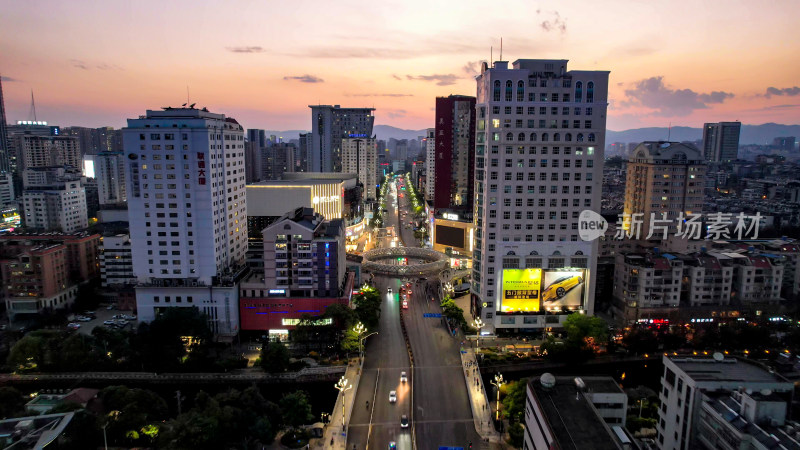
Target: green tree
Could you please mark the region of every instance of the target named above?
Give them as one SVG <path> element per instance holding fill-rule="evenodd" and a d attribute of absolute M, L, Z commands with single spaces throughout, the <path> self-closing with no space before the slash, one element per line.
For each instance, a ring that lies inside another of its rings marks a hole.
<path fill-rule="evenodd" d="M 518 422 L 517 422 L 510 425 L 508 430 L 509 436 L 508 443 L 516 448 L 522 448 L 524 443 L 524 429 L 522 425 Z"/>
<path fill-rule="evenodd" d="M 359 334 L 355 332 L 352 328 L 347 328 L 349 329 L 344 330 L 344 338 L 341 342 L 341 350 L 348 353 L 359 351 Z"/>
<path fill-rule="evenodd" d="M 353 309 L 346 305 L 338 303 L 335 303 L 328 306 L 325 311 L 323 318 L 331 318 L 336 326 L 343 329 L 349 328 L 353 326 L 357 323 L 357 317 L 356 313 Z"/>
<path fill-rule="evenodd" d="M 153 322 L 140 324 L 138 331 L 134 337 L 132 345 L 135 350 L 135 357 L 147 370 L 164 371 L 180 370 L 182 362 L 188 351 L 208 349 L 201 344 L 211 340 L 212 334 L 208 326 L 206 316 L 196 307 L 189 308 L 166 308 Z M 183 337 L 191 337 L 195 343 L 195 348 L 187 348 Z"/>
<path fill-rule="evenodd" d="M 441 300 L 442 314 L 457 326 L 462 327 L 460 328 L 465 329 L 467 324 L 463 314 L 463 309 L 459 307 L 451 297 L 447 296 Z"/>
<path fill-rule="evenodd" d="M 39 369 L 46 364 L 47 346 L 47 340 L 43 337 L 30 333 L 18 341 L 11 349 L 7 360 L 7 364 L 16 369 Z"/>
<path fill-rule="evenodd" d="M 16 416 L 23 413 L 24 406 L 27 400 L 24 397 L 22 392 L 12 387 L 5 386 L 0 388 L 0 419 L 3 419 Z"/>
<path fill-rule="evenodd" d="M 98 361 L 99 356 L 93 350 L 92 341 L 91 337 L 76 333 L 69 336 L 61 343 L 58 355 L 60 370 L 67 371 L 84 371 L 95 366 Z"/>
<path fill-rule="evenodd" d="M 109 420 L 107 431 L 110 442 L 131 444 L 138 440 L 139 430 L 148 425 L 159 423 L 168 417 L 169 410 L 166 401 L 153 391 L 135 388 L 131 389 L 125 386 L 109 386 L 99 392 L 98 397 L 101 401 L 106 414 L 112 413 L 114 418 Z"/>
<path fill-rule="evenodd" d="M 502 388 L 505 390 L 505 396 L 502 400 L 502 402 L 506 416 L 513 421 L 521 421 L 523 417 L 527 395 L 527 385 L 529 380 L 528 378 L 524 378 L 517 381 L 511 381 Z"/>
<path fill-rule="evenodd" d="M 628 332 L 623 338 L 623 345 L 627 348 L 629 352 L 637 354 L 651 353 L 658 350 L 659 342 L 654 332 L 648 328 L 643 327 L 641 328 L 635 328 Z"/>
<path fill-rule="evenodd" d="M 289 366 L 290 360 L 290 355 L 288 350 L 282 342 L 276 341 L 266 343 L 262 348 L 261 353 L 261 365 L 264 370 L 271 373 L 278 373 L 285 372 Z"/>
<path fill-rule="evenodd" d="M 286 395 L 280 400 L 280 405 L 283 412 L 285 423 L 291 427 L 296 428 L 313 420 L 311 405 L 308 399 L 308 394 L 304 391 L 299 390 Z"/>
<path fill-rule="evenodd" d="M 368 287 L 364 287 L 360 293 L 353 296 L 353 302 L 356 306 L 355 311 L 358 320 L 366 326 L 368 330 L 373 330 L 377 328 L 379 322 L 381 310 L 381 300 L 380 295 L 375 288 Z"/>
<path fill-rule="evenodd" d="M 593 347 L 606 344 L 608 339 L 608 325 L 602 318 L 580 314 L 570 314 L 564 322 L 564 328 L 567 334 L 567 339 L 570 344 L 583 348 L 588 347 Z"/>

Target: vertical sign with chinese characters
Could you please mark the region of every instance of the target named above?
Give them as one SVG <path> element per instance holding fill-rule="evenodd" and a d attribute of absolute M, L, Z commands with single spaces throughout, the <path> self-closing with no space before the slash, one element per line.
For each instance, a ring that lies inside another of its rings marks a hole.
<path fill-rule="evenodd" d="M 198 178 L 198 182 L 201 186 L 206 184 L 206 163 L 204 158 L 205 154 L 202 152 L 197 152 L 197 156 Z"/>

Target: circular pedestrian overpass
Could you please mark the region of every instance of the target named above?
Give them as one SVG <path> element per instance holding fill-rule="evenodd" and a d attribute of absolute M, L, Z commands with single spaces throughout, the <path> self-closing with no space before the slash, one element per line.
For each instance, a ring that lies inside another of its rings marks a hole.
<path fill-rule="evenodd" d="M 443 253 L 429 249 L 408 247 L 390 247 L 370 250 L 363 253 L 362 270 L 374 273 L 396 277 L 438 275 L 449 268 L 449 258 Z M 396 261 L 398 258 L 404 258 L 423 261 L 406 265 L 393 264 L 389 261 Z"/>

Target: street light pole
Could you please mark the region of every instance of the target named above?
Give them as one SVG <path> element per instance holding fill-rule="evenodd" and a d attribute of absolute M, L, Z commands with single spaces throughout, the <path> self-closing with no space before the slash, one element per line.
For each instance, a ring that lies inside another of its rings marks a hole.
<path fill-rule="evenodd" d="M 343 432 L 345 429 L 345 393 L 352 388 L 352 385 L 348 385 L 349 381 L 343 375 L 340 380 L 335 384 L 335 388 L 339 390 L 342 395 L 342 426 Z"/>
<path fill-rule="evenodd" d="M 497 388 L 496 420 L 500 420 L 499 410 L 500 394 L 500 387 L 504 384 L 503 375 L 499 373 L 494 376 L 494 381 L 489 382 Z"/>
<path fill-rule="evenodd" d="M 360 339 L 359 341 L 361 352 L 361 356 L 362 360 L 364 356 L 363 353 L 363 348 L 366 338 L 367 338 L 373 335 L 378 334 L 378 332 L 373 332 L 369 334 L 368 334 Z"/>
<path fill-rule="evenodd" d="M 476 353 L 479 348 L 479 341 L 481 333 L 481 330 L 484 325 L 480 317 L 478 319 L 477 317 L 473 323 L 473 324 L 477 329 L 478 330 L 477 334 L 476 343 Z"/>
<path fill-rule="evenodd" d="M 359 322 L 354 328 L 353 331 L 358 335 L 359 339 L 359 359 L 363 358 L 363 354 L 361 334 L 366 330 L 366 327 L 362 324 L 364 323 Z"/>

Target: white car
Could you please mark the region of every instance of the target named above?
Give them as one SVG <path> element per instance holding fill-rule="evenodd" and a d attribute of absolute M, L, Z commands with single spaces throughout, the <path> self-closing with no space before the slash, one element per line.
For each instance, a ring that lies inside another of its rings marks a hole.
<path fill-rule="evenodd" d="M 396 391 L 390 391 L 389 396 L 389 402 L 391 403 L 395 403 L 397 400 L 397 396 Z"/>
<path fill-rule="evenodd" d="M 400 377 L 400 381 L 404 383 L 408 381 L 406 372 L 404 371 L 402 371 Z"/>
<path fill-rule="evenodd" d="M 390 294 L 393 292 L 391 287 L 388 287 L 387 289 L 387 293 Z"/>

